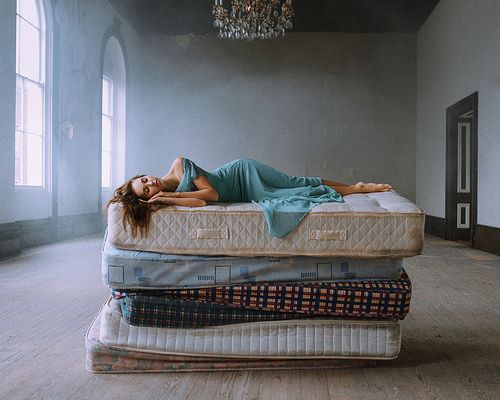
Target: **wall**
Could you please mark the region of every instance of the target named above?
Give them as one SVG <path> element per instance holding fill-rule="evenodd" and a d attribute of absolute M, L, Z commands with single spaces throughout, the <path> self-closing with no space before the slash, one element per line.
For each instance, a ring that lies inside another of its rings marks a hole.
<path fill-rule="evenodd" d="M 15 79 L 16 57 L 16 22 L 15 18 L 16 10 L 16 1 L 2 1 L 0 8 L 0 125 L 0 182 L 1 186 L 0 195 L 0 223 L 5 223 L 13 220 L 14 192 L 14 155 L 15 137 L 14 133 L 15 125 L 15 96 L 16 84 Z"/>
<path fill-rule="evenodd" d="M 111 26 L 117 27 L 130 54 L 138 54 L 138 35 L 127 22 L 123 20 L 107 0 L 46 0 L 47 10 L 52 23 L 54 36 L 53 45 L 53 131 L 48 133 L 52 138 L 52 170 L 49 174 L 49 181 L 54 178 L 46 190 L 14 186 L 15 104 L 16 31 L 16 0 L 1 0 L 0 11 L 0 228 L 0 255 L 17 251 L 22 247 L 94 232 L 101 229 L 102 216 L 100 205 L 101 93 L 102 48 L 105 34 Z M 74 138 L 68 139 L 59 135 L 59 126 L 62 121 L 70 121 L 74 127 Z M 134 64 L 132 59 L 129 64 L 133 68 Z M 56 197 L 57 203 L 51 198 Z"/>
<path fill-rule="evenodd" d="M 59 175 L 59 215 L 71 215 L 77 213 L 85 213 L 100 212 L 99 206 L 101 126 L 101 91 L 102 87 L 101 56 L 105 31 L 113 24 L 118 15 L 112 6 L 105 0 L 92 0 L 82 1 L 75 0 L 71 1 L 59 1 L 56 10 L 56 16 L 64 36 L 60 46 L 61 60 L 59 75 L 61 89 L 60 104 L 60 121 L 69 120 L 74 124 L 74 136 L 72 140 L 62 139 Z M 128 54 L 135 54 L 137 45 L 137 34 L 124 20 L 119 19 L 121 24 L 120 29 Z M 128 62 L 132 69 L 135 61 L 131 58 Z"/>
<path fill-rule="evenodd" d="M 54 74 L 54 112 L 56 131 L 60 122 L 68 120 L 74 125 L 74 137 L 70 140 L 61 137 L 55 131 L 54 142 L 53 166 L 58 172 L 58 179 L 54 186 L 58 193 L 58 217 L 99 212 L 100 159 L 101 71 L 101 53 L 105 31 L 119 19 L 119 15 L 106 0 L 72 0 L 51 2 L 54 31 L 54 54 L 53 58 Z M 0 178 L 2 189 L 0 193 L 0 223 L 47 217 L 51 216 L 52 204 L 50 196 L 34 196 L 27 188 L 14 188 L 14 140 L 16 23 L 15 24 L 16 0 L 2 0 L 0 11 Z M 133 54 L 137 40 L 136 32 L 123 20 L 119 29 Z"/>
<path fill-rule="evenodd" d="M 126 175 L 144 171 L 159 175 L 165 173 L 172 159 L 178 155 L 190 157 L 207 169 L 239 157 L 256 158 L 292 174 L 320 176 L 339 181 L 389 181 L 403 195 L 415 199 L 415 152 L 416 34 L 290 34 L 279 40 L 244 42 L 223 41 L 214 36 L 139 36 L 106 0 L 52 0 L 54 21 L 59 31 L 55 41 L 55 126 L 69 120 L 74 126 L 74 139 L 63 138 L 55 131 L 54 158 L 57 218 L 65 218 L 64 225 L 68 231 L 83 223 L 79 216 L 99 215 L 101 92 L 101 51 L 106 30 L 118 19 L 127 57 L 127 106 Z M 5 227 L 14 221 L 36 219 L 41 227 L 51 212 L 50 204 L 29 196 L 20 197 L 13 184 L 15 69 L 15 0 L 2 0 L 0 11 L 0 183 L 0 223 Z M 31 229 L 32 224 L 16 224 L 21 231 Z M 27 242 L 36 244 L 37 236 Z"/>
<path fill-rule="evenodd" d="M 225 41 L 211 36 L 149 36 L 142 39 L 143 56 L 141 72 L 129 93 L 127 153 L 127 176 L 142 172 L 160 175 L 166 172 L 172 159 L 180 154 L 193 159 L 201 166 L 210 169 L 236 158 L 247 157 L 259 159 L 291 174 L 320 176 L 339 181 L 389 181 L 402 195 L 415 198 L 415 109 L 416 87 L 416 36 L 412 34 L 291 34 L 282 39 L 248 42 Z"/>
<path fill-rule="evenodd" d="M 472 2 L 465 0 L 441 0 L 418 34 L 417 121 L 417 135 L 416 152 L 417 156 L 416 175 L 417 203 L 425 209 L 429 215 L 445 218 L 446 108 L 474 92 L 479 91 L 478 107 L 478 224 L 500 228 L 500 188 L 498 176 L 500 169 L 500 140 L 499 127 L 500 103 L 500 2 L 496 0 L 481 0 Z"/>

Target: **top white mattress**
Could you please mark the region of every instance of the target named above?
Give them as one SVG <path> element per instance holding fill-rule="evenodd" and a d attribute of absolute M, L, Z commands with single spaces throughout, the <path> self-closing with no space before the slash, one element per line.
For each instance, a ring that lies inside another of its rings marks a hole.
<path fill-rule="evenodd" d="M 269 234 L 262 210 L 254 203 L 219 203 L 198 208 L 168 206 L 152 213 L 150 229 L 146 237 L 132 237 L 130 229 L 123 226 L 121 205 L 115 204 L 110 206 L 108 212 L 108 242 L 119 248 L 174 254 L 183 254 L 265 256 L 293 256 L 298 255 L 313 256 L 380 257 L 407 257 L 420 254 L 423 247 L 424 223 L 424 211 L 409 200 L 392 191 L 379 193 L 344 195 L 345 203 L 325 203 L 314 208 L 291 233 L 282 238 L 273 237 Z"/>

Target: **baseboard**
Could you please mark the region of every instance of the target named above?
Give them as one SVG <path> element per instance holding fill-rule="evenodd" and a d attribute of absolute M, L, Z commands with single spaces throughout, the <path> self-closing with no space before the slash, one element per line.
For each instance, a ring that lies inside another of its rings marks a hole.
<path fill-rule="evenodd" d="M 0 257 L 14 255 L 20 252 L 22 248 L 21 233 L 19 228 L 16 223 L 5 223 L 0 225 Z"/>
<path fill-rule="evenodd" d="M 55 241 L 55 235 L 57 228 L 55 222 L 50 218 L 45 218 L 41 219 L 25 220 L 15 222 L 19 228 L 22 248 L 25 248 L 50 243 Z"/>
<path fill-rule="evenodd" d="M 474 235 L 472 243 L 473 248 L 495 254 L 500 255 L 500 228 L 487 226 L 478 224 L 474 226 Z M 426 215 L 425 226 L 425 232 L 446 240 L 446 220 L 443 218 Z"/>
<path fill-rule="evenodd" d="M 92 233 L 101 232 L 104 230 L 103 216 L 99 212 L 94 214 L 83 214 L 59 217 L 57 231 L 57 240 L 64 240 L 62 239 L 84 236 Z"/>
<path fill-rule="evenodd" d="M 102 232 L 104 228 L 102 215 L 99 213 L 83 214 L 67 216 L 19 221 L 4 224 L 0 224 L 0 258 L 15 255 L 25 248 L 50 243 L 61 240 L 83 236 L 98 232 Z"/>
<path fill-rule="evenodd" d="M 438 237 L 444 239 L 446 238 L 446 221 L 444 218 L 426 215 L 425 220 L 425 233 L 427 233 Z"/>
<path fill-rule="evenodd" d="M 481 225 L 476 225 L 474 231 L 473 244 L 473 248 L 481 250 L 495 254 L 500 255 L 500 228 Z"/>

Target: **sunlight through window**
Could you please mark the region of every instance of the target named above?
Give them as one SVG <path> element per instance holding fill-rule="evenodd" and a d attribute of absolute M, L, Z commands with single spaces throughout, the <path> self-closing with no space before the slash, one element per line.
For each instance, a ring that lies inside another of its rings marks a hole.
<path fill-rule="evenodd" d="M 125 179 L 125 147 L 126 93 L 126 77 L 125 62 L 121 45 L 119 41 L 116 37 L 112 36 L 108 38 L 105 48 L 103 62 L 102 89 L 102 150 L 101 154 L 102 166 L 102 174 L 101 178 L 103 202 L 107 201 L 113 188 L 121 184 Z"/>
<path fill-rule="evenodd" d="M 16 113 L 15 136 L 15 184 L 27 186 L 44 186 L 45 178 L 45 53 L 45 33 L 43 16 L 40 2 L 33 0 L 18 0 L 17 4 L 16 25 Z"/>
<path fill-rule="evenodd" d="M 112 166 L 113 154 L 113 125 L 114 127 L 113 118 L 113 81 L 109 78 L 103 75 L 102 90 L 102 187 L 111 187 L 113 182 L 113 170 Z"/>

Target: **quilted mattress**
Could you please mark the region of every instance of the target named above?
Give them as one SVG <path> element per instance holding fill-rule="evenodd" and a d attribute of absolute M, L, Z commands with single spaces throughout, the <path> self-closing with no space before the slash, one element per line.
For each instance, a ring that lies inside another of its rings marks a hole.
<path fill-rule="evenodd" d="M 173 254 L 191 254 L 241 256 L 307 256 L 382 257 L 407 257 L 420 254 L 423 246 L 424 220 L 424 211 L 410 201 L 392 191 L 380 193 L 356 194 L 344 196 L 345 203 L 325 203 L 314 208 L 295 229 L 283 238 L 269 236 L 262 210 L 254 203 L 219 203 L 198 208 L 169 206 L 153 212 L 148 236 L 133 238 L 129 228 L 123 226 L 121 205 L 112 204 L 108 210 L 108 239 L 110 244 L 118 248 L 149 251 Z"/>
<path fill-rule="evenodd" d="M 156 372 L 179 372 L 212 371 L 287 369 L 315 369 L 361 367 L 374 366 L 377 360 L 351 359 L 246 359 L 215 357 L 205 357 L 159 354 L 138 350 L 131 350 L 105 345 L 99 340 L 100 332 L 100 312 L 92 323 L 85 335 L 86 359 L 86 369 L 91 372 L 98 373 L 133 373 Z"/>
<path fill-rule="evenodd" d="M 403 263 L 401 258 L 380 258 L 310 257 L 303 256 L 291 257 L 239 257 L 217 256 L 177 255 L 119 249 L 111 245 L 105 240 L 102 252 L 102 277 L 105 284 L 111 288 L 120 289 L 140 288 L 147 289 L 165 289 L 185 287 L 207 287 L 225 284 L 233 284 L 247 282 L 310 282 L 319 281 L 324 282 L 342 279 L 397 279 L 401 276 Z"/>
<path fill-rule="evenodd" d="M 198 356 L 253 359 L 336 358 L 393 359 L 399 354 L 401 342 L 401 321 L 383 320 L 369 320 L 321 319 L 247 323 L 195 329 L 137 327 L 127 324 L 122 318 L 119 305 L 116 300 L 111 299 L 103 308 L 101 314 L 99 340 L 104 345 L 128 351 L 141 351 L 156 354 L 165 354 L 187 356 Z"/>
<path fill-rule="evenodd" d="M 114 290 L 116 298 L 119 298 L 123 318 L 131 325 L 193 328 L 254 321 L 307 318 L 312 316 L 321 317 L 336 316 L 347 317 L 404 319 L 409 311 L 411 296 L 411 283 L 405 272 L 400 280 L 388 280 L 340 281 L 329 283 L 263 283 L 174 290 L 133 292 L 122 294 Z"/>

